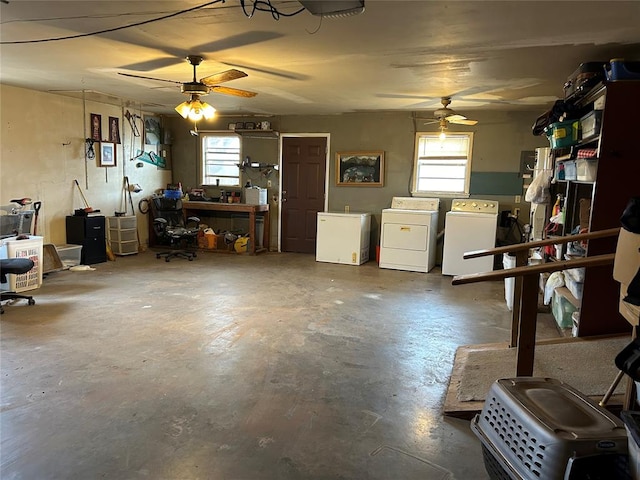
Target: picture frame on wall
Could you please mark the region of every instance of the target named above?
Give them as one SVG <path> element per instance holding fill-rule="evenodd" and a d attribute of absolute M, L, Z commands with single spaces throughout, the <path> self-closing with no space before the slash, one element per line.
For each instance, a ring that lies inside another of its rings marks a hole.
<path fill-rule="evenodd" d="M 337 152 L 335 169 L 336 173 L 336 186 L 344 186 L 379 187 L 384 186 L 384 151 L 352 151 L 350 152 Z"/>
<path fill-rule="evenodd" d="M 161 144 L 161 126 L 159 117 L 149 116 L 144 116 L 145 138 L 145 145 L 157 145 Z"/>
<path fill-rule="evenodd" d="M 90 123 L 91 139 L 99 143 L 102 139 L 101 120 L 101 115 L 92 113 L 90 115 Z"/>
<path fill-rule="evenodd" d="M 116 144 L 112 142 L 102 142 L 100 145 L 99 165 L 102 167 L 107 167 L 116 166 Z"/>
<path fill-rule="evenodd" d="M 120 137 L 119 126 L 119 118 L 109 116 L 109 142 L 117 144 L 121 143 Z"/>

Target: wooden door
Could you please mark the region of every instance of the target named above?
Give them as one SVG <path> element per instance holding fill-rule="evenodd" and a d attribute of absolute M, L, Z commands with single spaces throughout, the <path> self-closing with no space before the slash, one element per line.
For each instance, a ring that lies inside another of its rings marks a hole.
<path fill-rule="evenodd" d="M 284 137 L 283 142 L 281 209 L 281 248 L 282 252 L 315 253 L 316 245 L 317 213 L 323 211 L 325 196 L 325 175 L 326 147 L 327 141 L 325 137 Z"/>

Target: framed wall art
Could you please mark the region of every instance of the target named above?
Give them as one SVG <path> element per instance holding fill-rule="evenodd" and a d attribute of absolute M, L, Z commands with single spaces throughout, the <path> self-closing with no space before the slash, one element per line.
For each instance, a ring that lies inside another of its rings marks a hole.
<path fill-rule="evenodd" d="M 101 115 L 92 113 L 90 115 L 90 123 L 91 139 L 99 143 L 102 139 L 101 118 Z"/>
<path fill-rule="evenodd" d="M 114 144 L 119 144 L 120 142 L 119 121 L 119 118 L 115 117 L 109 117 L 109 142 L 116 143 Z"/>
<path fill-rule="evenodd" d="M 356 151 L 352 152 L 336 152 L 336 186 L 356 186 L 379 187 L 384 185 L 384 151 Z"/>
<path fill-rule="evenodd" d="M 116 166 L 116 151 L 115 144 L 111 142 L 101 142 L 100 146 L 99 165 L 105 167 Z"/>
<path fill-rule="evenodd" d="M 146 116 L 144 117 L 145 137 L 145 145 L 159 145 L 161 142 L 161 130 L 160 117 Z"/>

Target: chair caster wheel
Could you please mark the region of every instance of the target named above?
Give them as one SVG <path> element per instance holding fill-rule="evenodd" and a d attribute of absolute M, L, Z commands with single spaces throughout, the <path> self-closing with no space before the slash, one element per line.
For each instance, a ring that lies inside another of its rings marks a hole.
<path fill-rule="evenodd" d="M 162 256 L 160 254 L 156 254 L 156 258 L 158 259 Z"/>
<path fill-rule="evenodd" d="M 32 297 L 31 299 L 28 299 L 28 305 L 35 305 L 36 302 L 35 301 Z"/>
<path fill-rule="evenodd" d="M 165 262 L 169 262 L 170 261 L 169 257 L 166 257 L 165 260 Z"/>
<path fill-rule="evenodd" d="M 189 257 L 188 259 L 189 261 L 193 261 L 193 257 Z"/>
<path fill-rule="evenodd" d="M 193 253 L 192 257 L 195 258 L 197 257 L 197 254 L 195 253 Z"/>

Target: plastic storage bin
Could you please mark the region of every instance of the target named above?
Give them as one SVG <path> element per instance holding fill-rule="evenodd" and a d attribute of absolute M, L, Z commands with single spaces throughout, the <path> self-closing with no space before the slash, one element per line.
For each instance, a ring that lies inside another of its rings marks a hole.
<path fill-rule="evenodd" d="M 560 148 L 570 146 L 577 144 L 580 138 L 580 120 L 569 120 L 571 121 L 557 122 L 551 124 L 545 128 L 545 132 L 549 140 L 551 148 Z"/>
<path fill-rule="evenodd" d="M 263 205 L 267 204 L 267 189 L 256 187 L 250 188 L 245 188 L 245 203 L 253 205 Z"/>
<path fill-rule="evenodd" d="M 576 161 L 572 160 L 566 160 L 568 161 L 563 161 L 562 163 L 564 167 L 564 179 L 567 180 L 577 180 L 577 170 Z"/>
<path fill-rule="evenodd" d="M 0 258 L 29 258 L 34 262 L 34 266 L 29 272 L 19 275 L 8 275 L 9 282 L 9 289 L 16 292 L 20 292 L 39 288 L 42 284 L 43 264 L 43 237 L 39 236 L 29 236 L 29 239 L 17 240 L 17 237 L 10 237 L 0 241 Z"/>
<path fill-rule="evenodd" d="M 80 245 L 64 244 L 62 245 L 56 245 L 55 247 L 59 257 L 65 267 L 70 267 L 80 265 L 81 261 L 81 256 L 82 246 Z"/>
<path fill-rule="evenodd" d="M 602 111 L 600 110 L 594 110 L 583 116 L 580 120 L 581 134 L 582 139 L 589 139 L 598 135 L 599 135 L 601 127 Z"/>
<path fill-rule="evenodd" d="M 595 181 L 597 172 L 598 164 L 598 160 L 576 159 L 577 180 L 582 181 Z"/>
<path fill-rule="evenodd" d="M 610 479 L 627 478 L 627 435 L 623 423 L 614 415 L 569 385 L 554 379 L 530 377 L 520 377 L 495 381 L 487 395 L 482 412 L 474 417 L 470 427 L 481 441 L 486 470 L 493 479 L 532 479 L 593 478 Z"/>
<path fill-rule="evenodd" d="M 571 328 L 573 324 L 572 319 L 572 315 L 577 309 L 569 300 L 556 289 L 555 288 L 552 298 L 552 313 L 559 327 L 564 328 Z"/>
<path fill-rule="evenodd" d="M 579 301 L 582 297 L 584 283 L 575 280 L 571 275 L 564 271 L 563 274 L 565 282 L 565 285 L 574 297 Z"/>
<path fill-rule="evenodd" d="M 623 59 L 613 59 L 607 64 L 604 66 L 607 81 L 628 80 L 640 80 L 640 62 L 636 61 L 626 61 Z"/>

